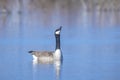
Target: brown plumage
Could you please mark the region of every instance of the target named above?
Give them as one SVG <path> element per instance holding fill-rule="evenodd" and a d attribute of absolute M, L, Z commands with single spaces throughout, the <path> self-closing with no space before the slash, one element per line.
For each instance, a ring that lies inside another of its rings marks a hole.
<path fill-rule="evenodd" d="M 29 51 L 29 53 L 30 53 L 36 57 L 37 57 L 37 61 L 41 63 L 53 63 L 53 57 L 54 51 Z"/>
<path fill-rule="evenodd" d="M 37 57 L 51 57 L 49 56 L 53 57 L 53 55 L 54 51 L 29 51 L 30 54 L 31 52 L 31 54 L 36 56 Z"/>

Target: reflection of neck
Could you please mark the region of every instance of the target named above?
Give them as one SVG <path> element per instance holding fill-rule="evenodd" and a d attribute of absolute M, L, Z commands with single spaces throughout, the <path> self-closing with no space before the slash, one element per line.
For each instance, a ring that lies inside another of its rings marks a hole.
<path fill-rule="evenodd" d="M 53 66 L 55 66 L 56 76 L 57 80 L 61 79 L 60 78 L 61 66 L 61 61 L 55 61 L 55 65 Z"/>
<path fill-rule="evenodd" d="M 60 49 L 60 35 L 55 35 L 56 39 L 56 49 Z"/>

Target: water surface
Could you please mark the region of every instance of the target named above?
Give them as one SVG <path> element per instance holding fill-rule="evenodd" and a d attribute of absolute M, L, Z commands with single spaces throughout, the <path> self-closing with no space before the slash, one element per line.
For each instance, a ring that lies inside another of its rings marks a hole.
<path fill-rule="evenodd" d="M 7 80 L 7 79 L 12 80 L 22 80 L 26 79 L 33 80 L 37 80 L 41 79 L 48 80 L 54 80 L 59 78 L 62 80 L 67 80 L 65 79 L 73 80 L 73 79 L 77 80 L 81 79 L 84 80 L 88 80 L 92 79 L 93 80 L 119 80 L 120 78 L 119 73 L 120 75 L 120 57 L 119 59 L 120 53 L 120 37 L 119 39 L 120 31 L 119 33 L 120 28 L 118 27 L 104 28 L 90 28 L 86 29 L 78 27 L 70 28 L 69 29 L 64 27 L 61 33 L 61 46 L 64 58 L 63 63 L 60 68 L 60 73 L 59 77 L 58 77 L 55 66 L 51 64 L 50 65 L 40 64 L 34 64 L 32 61 L 32 56 L 27 52 L 30 50 L 54 50 L 55 46 L 55 41 L 53 32 L 56 28 L 49 28 L 51 29 L 41 27 L 37 27 L 36 29 L 27 28 L 27 32 L 23 29 L 20 30 L 22 31 L 12 31 L 13 29 L 12 30 L 8 28 L 3 28 L 3 33 L 1 30 L 0 41 L 0 71 L 1 71 L 0 75 L 0 79 Z"/>

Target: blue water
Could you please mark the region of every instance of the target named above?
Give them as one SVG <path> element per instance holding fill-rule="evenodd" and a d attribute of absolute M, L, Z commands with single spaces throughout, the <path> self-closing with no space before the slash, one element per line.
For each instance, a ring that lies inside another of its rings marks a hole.
<path fill-rule="evenodd" d="M 27 52 L 30 50 L 54 50 L 55 46 L 54 30 L 58 27 L 30 27 L 32 28 L 22 26 L 22 27 L 18 26 L 13 28 L 7 26 L 7 27 L 2 28 L 0 31 L 0 80 L 41 80 L 71 80 L 119 80 L 120 78 L 120 57 L 119 59 L 120 53 L 120 30 L 119 26 L 107 27 L 102 28 L 98 27 L 80 28 L 82 27 L 65 27 L 64 25 L 61 34 L 61 47 L 63 55 L 64 58 L 63 63 L 60 67 L 60 73 L 61 74 L 57 75 L 56 67 L 54 65 L 50 64 L 34 64 L 32 61 L 32 56 Z"/>

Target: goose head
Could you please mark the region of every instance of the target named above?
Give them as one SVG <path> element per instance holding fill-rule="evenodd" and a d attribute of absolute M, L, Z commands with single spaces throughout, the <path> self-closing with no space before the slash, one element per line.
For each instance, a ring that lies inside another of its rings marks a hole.
<path fill-rule="evenodd" d="M 61 27 L 55 30 L 55 35 L 57 36 L 58 34 L 59 36 L 62 28 L 62 27 L 63 26 L 59 26 Z"/>

